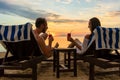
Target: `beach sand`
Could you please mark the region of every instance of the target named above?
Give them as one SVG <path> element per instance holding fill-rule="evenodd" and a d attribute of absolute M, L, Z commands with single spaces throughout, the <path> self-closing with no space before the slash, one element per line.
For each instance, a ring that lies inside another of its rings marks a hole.
<path fill-rule="evenodd" d="M 60 78 L 56 78 L 56 74 L 57 73 L 53 72 L 53 63 L 51 62 L 44 62 L 44 61 L 39 64 L 38 63 L 38 68 L 37 72 L 38 70 L 38 76 L 37 74 L 38 80 L 88 80 L 89 76 L 88 78 L 89 74 L 88 76 L 89 72 L 89 64 L 87 62 L 79 61 L 81 60 L 77 61 L 77 77 L 75 77 L 73 76 L 73 72 L 61 72 L 60 74 Z M 112 74 L 108 75 L 110 74 L 102 75 L 98 75 L 100 76 L 96 75 L 95 77 L 95 80 L 120 80 L 120 77 L 118 73 L 116 74 Z M 31 71 L 31 69 L 28 69 L 23 71 L 13 70 L 15 71 L 11 70 L 13 71 L 9 70 L 5 70 L 5 73 L 22 73 L 20 74 L 26 73 L 30 73 Z M 14 78 L 4 77 L 0 77 L 0 80 L 32 80 L 29 78 Z M 98 67 L 95 67 L 95 71 L 97 72 L 102 71 L 107 71 L 103 69 L 102 69 Z M 62 58 L 61 60 L 61 64 L 63 62 Z M 113 69 L 108 69 L 106 70 L 108 71 Z M 114 69 L 113 70 L 118 69 L 116 68 L 112 68 Z"/>

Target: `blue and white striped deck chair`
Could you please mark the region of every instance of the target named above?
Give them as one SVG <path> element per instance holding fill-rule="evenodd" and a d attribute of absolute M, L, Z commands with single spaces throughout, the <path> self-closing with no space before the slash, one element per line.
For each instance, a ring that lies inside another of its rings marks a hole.
<path fill-rule="evenodd" d="M 2 41 L 4 43 L 6 47 L 11 53 L 12 54 L 18 59 L 23 58 L 27 56 L 29 56 L 32 54 L 30 53 L 35 51 L 33 51 L 34 49 L 34 48 L 38 47 L 33 34 L 32 31 L 32 24 L 28 23 L 21 25 L 16 25 L 6 26 L 0 25 L 0 41 Z M 34 53 L 35 54 L 32 53 L 34 55 L 42 55 L 37 53 L 36 54 Z M 41 53 L 38 49 L 37 51 Z M 35 46 L 34 44 L 35 42 Z"/>
<path fill-rule="evenodd" d="M 94 70 L 95 66 L 94 68 L 95 65 L 105 69 L 110 68 L 118 67 L 120 70 L 119 66 L 120 68 L 120 55 L 118 51 L 116 50 L 120 49 L 120 28 L 106 28 L 98 26 L 93 32 L 92 36 L 88 45 L 88 48 L 91 47 L 92 44 L 95 43 L 94 45 L 95 47 L 93 48 L 95 48 L 92 52 L 93 54 L 97 54 L 100 56 L 93 55 L 89 56 L 85 56 L 84 58 L 87 63 L 88 61 L 90 65 L 89 70 L 89 80 L 94 80 L 95 70 L 94 72 L 95 68 Z M 115 50 L 115 55 L 114 53 L 110 54 L 111 53 L 107 53 L 103 50 Z M 115 72 L 113 69 L 113 71 L 114 72 L 110 71 L 111 73 L 116 73 Z M 103 53 L 104 53 L 104 55 L 99 55 Z M 106 71 L 106 73 L 108 72 L 109 74 L 109 72 L 109 71 Z M 118 69 L 116 72 L 119 72 Z M 102 74 L 104 73 L 103 71 Z"/>
<path fill-rule="evenodd" d="M 32 68 L 32 72 L 31 76 L 29 75 L 28 77 L 32 77 L 32 80 L 37 80 L 37 70 L 36 72 L 37 63 L 41 62 L 41 61 L 43 57 L 42 53 L 41 52 L 35 39 L 34 35 L 32 31 L 32 24 L 30 23 L 25 23 L 27 24 L 17 25 L 10 25 L 8 26 L 4 25 L 0 25 L 0 41 L 3 42 L 4 46 L 7 50 L 5 57 L 5 59 L 0 59 L 1 62 L 0 69 L 21 69 Z M 12 55 L 13 56 L 8 56 L 9 51 Z M 4 64 L 1 63 L 4 61 Z M 8 64 L 9 66 L 9 67 L 7 66 Z"/>

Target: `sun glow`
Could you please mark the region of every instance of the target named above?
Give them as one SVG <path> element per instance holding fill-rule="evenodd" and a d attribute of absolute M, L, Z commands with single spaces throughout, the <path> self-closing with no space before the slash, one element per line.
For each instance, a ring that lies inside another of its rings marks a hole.
<path fill-rule="evenodd" d="M 56 34 L 52 32 L 51 33 L 50 31 L 49 36 L 51 34 L 54 38 L 56 35 Z"/>

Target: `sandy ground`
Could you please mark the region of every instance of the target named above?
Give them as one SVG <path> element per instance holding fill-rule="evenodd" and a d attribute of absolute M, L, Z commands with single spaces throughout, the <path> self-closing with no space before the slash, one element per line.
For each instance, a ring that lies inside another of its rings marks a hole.
<path fill-rule="evenodd" d="M 77 77 L 75 77 L 73 76 L 73 72 L 61 72 L 60 74 L 60 78 L 56 78 L 56 74 L 57 73 L 53 72 L 53 63 L 51 62 L 43 62 L 39 64 L 38 65 L 38 80 L 88 80 L 89 68 L 89 64 L 87 62 L 79 61 L 77 63 L 77 75 L 78 73 Z M 116 74 L 112 74 L 98 75 L 95 76 L 95 80 L 120 80 L 120 75 L 119 77 L 118 73 Z M 4 77 L 0 77 L 0 80 L 32 80 L 29 78 L 14 78 Z M 6 70 L 5 73 L 30 73 L 31 71 L 31 69 L 28 69 L 24 71 L 16 71 Z M 116 69 L 117 71 L 117 68 L 109 69 L 105 70 L 98 67 L 95 67 L 96 72 L 103 71 L 115 70 Z M 62 63 L 62 60 L 61 61 Z"/>

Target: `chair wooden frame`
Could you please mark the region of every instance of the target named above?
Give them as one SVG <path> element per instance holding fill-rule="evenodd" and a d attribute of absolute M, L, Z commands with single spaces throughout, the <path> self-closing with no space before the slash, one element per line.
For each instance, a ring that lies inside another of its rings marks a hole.
<path fill-rule="evenodd" d="M 30 34 L 31 40 L 18 42 L 3 42 L 6 46 L 7 50 L 6 54 L 4 58 L 0 59 L 1 62 L 2 60 L 0 67 L 0 76 L 9 77 L 22 77 L 26 78 L 31 77 L 32 79 L 33 80 L 37 80 L 37 64 L 41 62 L 43 60 L 43 56 L 34 37 L 32 30 L 31 30 Z M 27 69 L 30 68 L 32 69 L 32 73 L 30 74 L 6 74 L 5 75 L 4 70 L 10 69 L 8 70 L 23 70 Z M 8 55 L 9 51 L 12 55 L 10 58 Z"/>
<path fill-rule="evenodd" d="M 108 73 L 112 74 L 117 72 L 119 75 L 120 73 L 120 58 L 113 60 L 106 59 L 101 57 L 95 57 L 94 55 L 90 55 L 88 56 L 82 56 L 82 60 L 84 60 L 84 61 L 89 63 L 89 80 L 95 80 L 95 75 L 102 73 L 103 74 L 107 73 L 108 75 Z M 113 68 L 118 67 L 119 69 L 118 71 L 114 71 L 104 72 L 95 73 L 95 66 L 97 66 L 104 69 Z M 95 53 L 96 54 L 94 50 L 93 53 L 94 54 Z M 116 63 L 113 63 L 114 62 Z"/>
<path fill-rule="evenodd" d="M 120 54 L 116 49 L 115 52 L 114 54 L 116 54 L 114 55 L 111 55 L 111 58 L 113 56 L 114 58 L 113 59 L 107 58 L 106 58 L 103 56 L 97 56 L 98 52 L 97 50 L 92 50 L 91 48 L 84 54 L 86 55 L 81 55 L 76 59 L 79 60 L 83 60 L 84 62 L 88 62 L 89 64 L 89 80 L 95 80 L 95 75 L 102 73 L 103 74 L 107 73 L 111 73 L 112 74 L 117 72 L 119 75 L 120 73 Z M 96 73 L 95 70 L 95 66 L 97 66 L 104 69 L 113 68 L 117 67 L 118 69 L 119 67 L 119 70 L 118 71 L 114 71 L 102 72 Z M 111 53 L 106 53 L 106 55 L 109 54 Z M 116 57 L 114 56 L 116 55 Z"/>

